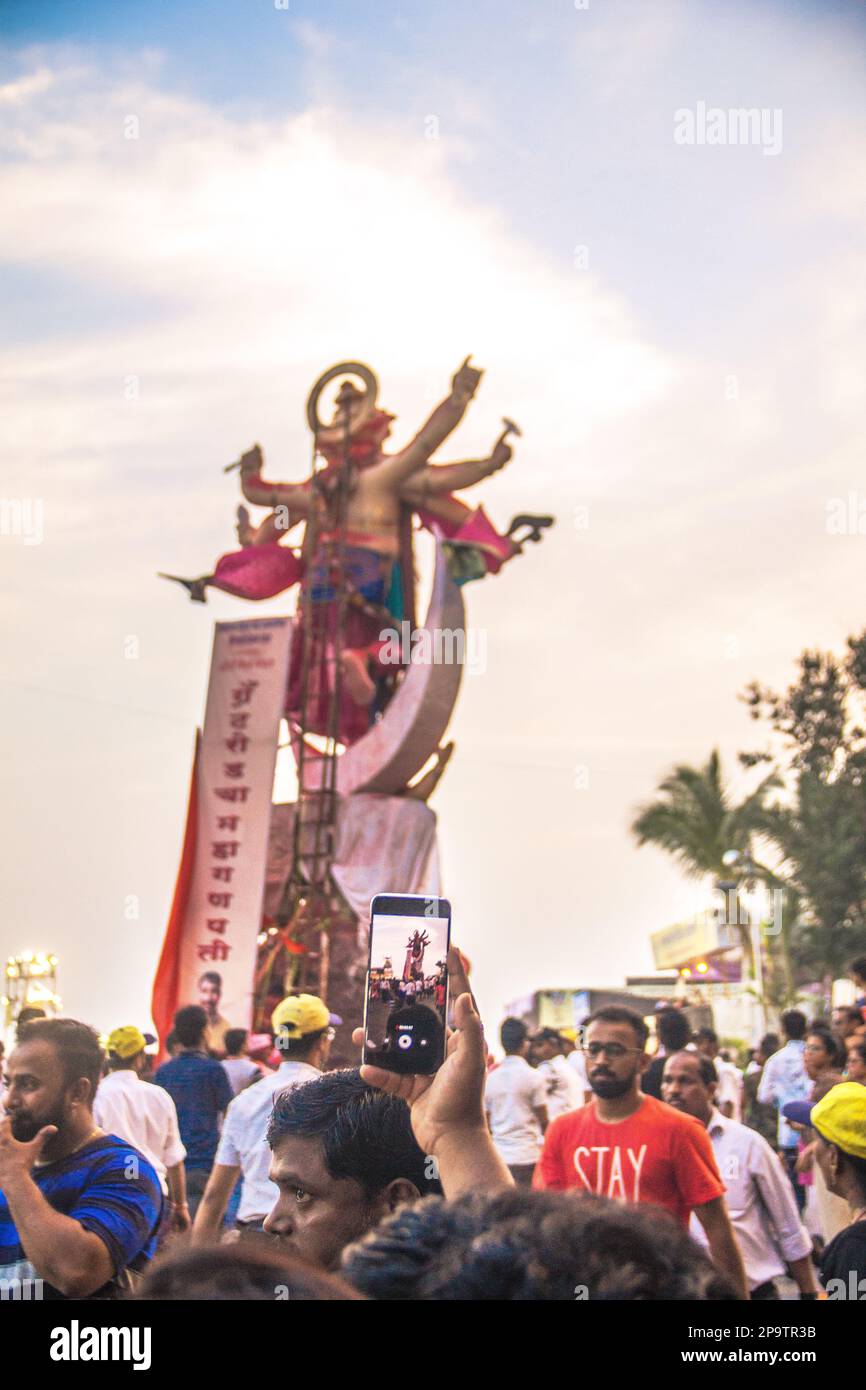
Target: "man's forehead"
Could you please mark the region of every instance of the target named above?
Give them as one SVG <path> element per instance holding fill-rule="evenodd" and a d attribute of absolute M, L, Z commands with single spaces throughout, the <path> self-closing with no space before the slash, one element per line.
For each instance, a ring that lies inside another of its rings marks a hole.
<path fill-rule="evenodd" d="M 21 1042 L 15 1047 L 5 1064 L 7 1073 L 11 1075 L 25 1072 L 41 1076 L 57 1072 L 57 1051 L 53 1045 L 45 1040 Z"/>
<path fill-rule="evenodd" d="M 690 1078 L 701 1079 L 700 1062 L 697 1054 L 685 1053 L 673 1054 L 667 1059 L 664 1069 L 664 1076 L 682 1075 Z"/>
<path fill-rule="evenodd" d="M 586 1036 L 600 1039 L 605 1037 L 623 1041 L 630 1046 L 635 1046 L 637 1041 L 634 1028 L 628 1022 L 614 1022 L 603 1020 L 596 1020 L 589 1024 L 586 1030 Z"/>
<path fill-rule="evenodd" d="M 321 1185 L 335 1181 L 328 1173 L 320 1140 L 293 1135 L 288 1135 L 280 1139 L 272 1151 L 270 1173 L 272 1180 L 280 1182 L 297 1181 L 300 1186 L 304 1180 Z"/>

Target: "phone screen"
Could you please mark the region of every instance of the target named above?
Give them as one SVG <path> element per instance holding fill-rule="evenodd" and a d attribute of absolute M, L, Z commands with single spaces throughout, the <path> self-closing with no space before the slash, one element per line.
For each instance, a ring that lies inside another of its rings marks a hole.
<path fill-rule="evenodd" d="M 448 999 L 447 958 L 450 936 L 450 904 L 444 899 L 379 894 L 372 902 L 364 1032 L 364 1062 L 403 1074 L 433 1074 L 444 1062 Z"/>

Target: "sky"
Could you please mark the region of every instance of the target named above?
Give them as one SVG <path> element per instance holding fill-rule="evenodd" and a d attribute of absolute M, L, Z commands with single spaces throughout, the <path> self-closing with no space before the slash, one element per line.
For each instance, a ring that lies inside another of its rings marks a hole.
<path fill-rule="evenodd" d="M 284 597 L 253 608 L 219 593 L 197 606 L 155 573 L 203 574 L 232 543 L 238 478 L 222 468 L 259 440 L 272 477 L 299 480 L 310 466 L 303 405 L 314 379 L 334 361 L 361 358 L 377 371 L 398 444 L 415 432 L 468 352 L 486 370 L 479 393 L 441 460 L 484 455 L 507 414 L 523 428 L 513 462 L 474 494 L 501 527 L 518 511 L 553 512 L 556 528 L 497 575 L 465 590 L 470 622 L 486 638 L 486 669 L 466 677 L 451 731 L 458 748 L 434 799 L 454 939 L 473 961 L 473 982 L 486 1019 L 535 988 L 614 986 L 653 967 L 648 934 L 708 905 L 712 885 L 687 882 L 657 850 L 636 848 L 629 823 L 670 767 L 720 749 L 735 792 L 747 786 L 734 759 L 761 739 L 737 697 L 750 679 L 784 687 L 804 646 L 838 648 L 864 626 L 862 489 L 866 14 L 863 4 L 614 0 L 351 5 L 330 0 L 153 0 L 146 5 L 6 0 L 0 8 L 0 374 L 5 434 L 0 535 L 3 739 L 0 952 L 55 951 L 65 1011 L 105 1027 L 147 1021 L 150 990 L 177 870 L 195 725 L 202 717 L 213 621 L 288 610 Z M 765 126 L 750 143 L 708 143 L 706 111 L 763 111 Z M 851 495 L 852 526 L 828 529 L 828 511 Z M 686 111 L 695 138 L 678 140 Z"/>

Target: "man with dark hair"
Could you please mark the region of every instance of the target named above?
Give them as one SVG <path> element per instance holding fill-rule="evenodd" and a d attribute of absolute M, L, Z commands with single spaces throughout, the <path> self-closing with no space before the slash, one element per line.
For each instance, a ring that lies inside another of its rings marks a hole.
<path fill-rule="evenodd" d="M 684 1049 L 689 1041 L 691 1032 L 688 1019 L 683 1010 L 670 1007 L 660 1010 L 656 1015 L 655 1021 L 659 1047 L 657 1052 L 641 1077 L 641 1090 L 657 1099 L 661 1099 L 661 1082 L 666 1059 L 673 1053 Z"/>
<path fill-rule="evenodd" d="M 861 1020 L 866 1020 L 866 955 L 852 960 L 848 967 L 848 974 L 859 992 L 859 996 L 855 1000 L 855 1005 L 861 1012 Z"/>
<path fill-rule="evenodd" d="M 186 1152 L 180 1137 L 176 1108 L 170 1095 L 162 1087 L 143 1083 L 141 1078 L 146 1062 L 147 1036 L 132 1025 L 116 1029 L 108 1036 L 107 1045 L 109 1074 L 99 1082 L 93 1109 L 94 1121 L 105 1131 L 124 1139 L 145 1155 L 158 1175 L 163 1192 L 170 1200 L 170 1229 L 179 1233 L 187 1231 L 191 1224 L 187 1203 L 184 1163 Z"/>
<path fill-rule="evenodd" d="M 450 1202 L 432 1198 L 401 1209 L 344 1252 L 342 1273 L 362 1293 L 379 1300 L 453 1301 L 734 1300 L 738 1295 L 676 1221 L 662 1213 L 588 1196 L 576 1202 L 567 1194 L 513 1188 L 494 1195 L 474 1194 Z"/>
<path fill-rule="evenodd" d="M 535 1054 L 537 1071 L 544 1081 L 546 1089 L 546 1108 L 548 1119 L 567 1113 L 583 1103 L 576 1072 L 567 1062 L 560 1033 L 552 1027 L 541 1027 L 532 1038 L 532 1046 Z"/>
<path fill-rule="evenodd" d="M 218 1057 L 225 1055 L 225 1036 L 232 1025 L 219 1013 L 219 1006 L 222 995 L 222 978 L 219 972 L 211 970 L 203 973 L 198 980 L 199 1005 L 206 1013 L 206 1023 L 204 1043 L 206 1050 Z"/>
<path fill-rule="evenodd" d="M 695 1036 L 697 1051 L 713 1063 L 718 1079 L 716 1095 L 716 1106 L 723 1116 L 740 1122 L 742 1115 L 743 1081 L 742 1073 L 736 1066 L 720 1055 L 718 1036 L 714 1030 L 706 1026 L 698 1029 Z"/>
<path fill-rule="evenodd" d="M 39 1019 L 25 1026 L 6 1066 L 5 1114 L 0 1121 L 0 1275 L 6 1287 L 20 1287 L 23 1298 L 113 1298 L 129 1288 L 154 1254 L 163 1200 L 157 1175 L 143 1153 L 94 1125 L 92 1106 L 104 1059 L 95 1030 L 73 1019 Z"/>
<path fill-rule="evenodd" d="M 247 1087 L 260 1079 L 262 1075 L 260 1068 L 250 1060 L 247 1054 L 248 1030 L 241 1028 L 232 1028 L 227 1031 L 224 1038 L 226 1054 L 221 1063 L 229 1079 L 235 1097 Z"/>
<path fill-rule="evenodd" d="M 862 1299 L 866 1284 L 866 1231 L 866 1088 L 854 1082 L 844 1082 L 832 1088 L 811 1110 L 810 1123 L 816 1134 L 816 1160 L 830 1192 L 848 1202 L 853 1216 L 852 1222 L 837 1234 L 826 1247 L 821 1258 L 821 1276 L 829 1298 Z"/>
<path fill-rule="evenodd" d="M 153 1080 L 168 1092 L 176 1106 L 181 1138 L 187 1153 L 185 1166 L 187 1195 L 191 1217 L 194 1217 L 212 1168 L 218 1143 L 220 1118 L 233 1098 L 231 1086 L 220 1062 L 208 1056 L 205 1046 L 206 1014 L 203 1008 L 191 1004 L 175 1013 L 173 1028 L 178 1047 L 177 1055 L 157 1069 Z"/>
<path fill-rule="evenodd" d="M 542 1137 L 548 1123 L 547 1092 L 544 1076 L 532 1068 L 526 1059 L 529 1048 L 529 1030 L 521 1019 L 511 1017 L 505 1019 L 500 1029 L 500 1039 L 506 1058 L 487 1075 L 484 1099 L 484 1106 L 494 1145 L 517 1183 L 530 1186 L 541 1147 Z"/>
<path fill-rule="evenodd" d="M 636 1011 L 620 1006 L 599 1008 L 584 1024 L 583 1043 L 593 1102 L 549 1125 L 535 1179 L 536 1187 L 560 1190 L 575 1188 L 623 1201 L 648 1202 L 665 1208 L 686 1227 L 694 1210 L 704 1229 L 714 1261 L 727 1278 L 747 1297 L 745 1273 L 724 1202 L 724 1188 L 707 1134 L 698 1122 L 640 1091 L 640 1077 L 647 1064 L 648 1026 Z"/>
<path fill-rule="evenodd" d="M 854 1081 L 866 1086 L 866 1039 L 856 1036 L 851 1036 L 847 1042 L 847 1056 L 845 1070 L 845 1076 L 847 1080 Z"/>
<path fill-rule="evenodd" d="M 777 1144 L 780 1155 L 784 1161 L 799 1209 L 803 1211 L 805 1204 L 805 1190 L 797 1181 L 796 1167 L 798 1152 L 798 1135 L 786 1121 L 782 1113 L 783 1106 L 791 1102 L 808 1099 L 811 1089 L 811 1082 L 806 1072 L 804 1059 L 807 1018 L 801 1011 L 792 1009 L 782 1013 L 780 1021 L 785 1042 L 782 1048 L 767 1060 L 757 1091 L 758 1103 L 774 1105 L 778 1113 Z"/>
<path fill-rule="evenodd" d="M 405 1202 L 416 1201 L 420 1196 L 440 1192 L 435 1163 L 424 1155 L 413 1135 L 408 1106 L 404 1100 L 387 1094 L 363 1082 L 357 1069 L 329 1073 L 278 1094 L 266 1135 L 272 1152 L 270 1179 L 279 1189 L 279 1198 L 263 1225 L 266 1232 L 277 1237 L 289 1251 L 324 1269 L 336 1269 L 343 1248 Z"/>
<path fill-rule="evenodd" d="M 779 1036 L 775 1033 L 767 1033 L 761 1039 L 757 1047 L 753 1052 L 753 1059 L 747 1068 L 743 1081 L 743 1122 L 750 1128 L 755 1130 L 774 1147 L 777 1135 L 777 1117 L 775 1108 L 769 1104 L 763 1104 L 758 1101 L 757 1095 L 766 1062 L 779 1048 Z"/>
<path fill-rule="evenodd" d="M 832 1030 L 844 1049 L 849 1037 L 853 1036 L 861 1025 L 863 1020 L 860 1010 L 853 1005 L 839 1006 L 833 1009 L 831 1017 Z"/>
<path fill-rule="evenodd" d="M 286 1254 L 277 1245 L 260 1240 L 243 1242 L 229 1242 L 196 1248 L 181 1244 L 156 1262 L 143 1283 L 136 1301 L 176 1302 L 180 1301 L 213 1302 L 263 1301 L 273 1305 L 274 1301 L 360 1301 L 364 1297 L 340 1277 L 312 1267 L 305 1262 Z M 224 1313 L 231 1319 L 230 1309 Z"/>
<path fill-rule="evenodd" d="M 45 1010 L 38 1006 L 26 1006 L 21 1009 L 16 1022 L 16 1041 L 20 1036 L 21 1031 L 28 1023 L 47 1017 Z"/>
<path fill-rule="evenodd" d="M 666 1059 L 661 1095 L 665 1103 L 698 1120 L 708 1133 L 726 1189 L 725 1202 L 743 1257 L 752 1300 L 766 1301 L 780 1298 L 774 1281 L 785 1273 L 786 1264 L 803 1297 L 816 1297 L 818 1291 L 811 1259 L 812 1241 L 801 1221 L 785 1172 L 769 1143 L 753 1130 L 723 1115 L 714 1104 L 717 1085 L 714 1063 L 698 1052 L 681 1051 Z M 704 1241 L 702 1226 L 692 1216 L 691 1233 L 700 1244 Z"/>
<path fill-rule="evenodd" d="M 193 1238 L 198 1245 L 217 1236 L 237 1180 L 242 1177 L 242 1192 L 235 1223 L 242 1234 L 262 1231 L 264 1221 L 280 1194 L 268 1176 L 271 1157 L 266 1134 L 276 1093 L 315 1080 L 326 1066 L 335 1026 L 343 1022 L 315 996 L 303 994 L 285 998 L 274 1010 L 271 1021 L 274 1039 L 284 1059 L 279 1068 L 237 1095 L 228 1108 L 212 1171 L 196 1216 Z"/>

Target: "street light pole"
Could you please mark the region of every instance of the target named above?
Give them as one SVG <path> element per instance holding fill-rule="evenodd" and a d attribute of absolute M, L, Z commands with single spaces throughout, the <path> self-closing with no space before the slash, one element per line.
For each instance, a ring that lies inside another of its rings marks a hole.
<path fill-rule="evenodd" d="M 749 917 L 749 935 L 753 966 L 753 976 L 762 1031 L 766 1031 L 766 1015 L 761 930 L 761 915 L 755 906 L 755 866 L 750 854 L 741 855 L 740 851 L 732 850 L 723 854 L 723 863 L 735 869 L 739 875 L 737 879 L 717 882 L 717 888 L 727 893 L 729 904 L 732 900 L 736 903 L 735 922 L 741 927 L 739 908 L 739 893 L 740 883 L 744 885 L 751 901 L 747 906 Z M 728 921 L 732 920 L 729 906 Z"/>

